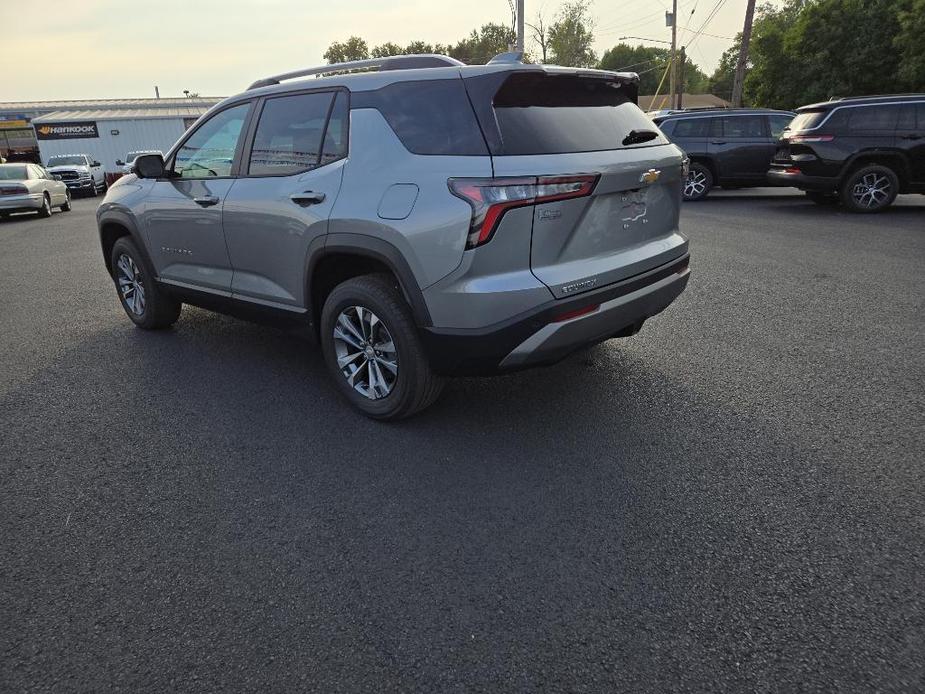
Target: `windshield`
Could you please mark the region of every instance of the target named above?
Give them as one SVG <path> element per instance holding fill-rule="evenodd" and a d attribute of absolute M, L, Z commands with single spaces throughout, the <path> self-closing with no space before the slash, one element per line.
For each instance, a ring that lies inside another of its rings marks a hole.
<path fill-rule="evenodd" d="M 86 157 L 79 155 L 71 155 L 69 156 L 63 156 L 51 157 L 48 161 L 46 166 L 49 167 L 67 165 L 87 165 Z"/>
<path fill-rule="evenodd" d="M 7 165 L 2 165 L 0 168 L 0 180 L 27 180 L 26 166 Z"/>

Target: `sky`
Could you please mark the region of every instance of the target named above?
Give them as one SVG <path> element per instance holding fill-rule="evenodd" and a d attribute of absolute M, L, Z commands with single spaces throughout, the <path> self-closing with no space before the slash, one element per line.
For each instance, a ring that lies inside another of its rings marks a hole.
<path fill-rule="evenodd" d="M 0 0 L 0 59 L 7 67 L 0 82 L 0 101 L 150 97 L 158 84 L 161 96 L 181 96 L 184 89 L 206 96 L 226 96 L 242 91 L 252 81 L 273 74 L 324 63 L 322 55 L 330 43 L 358 34 L 372 46 L 389 40 L 402 45 L 417 39 L 435 43 L 454 43 L 485 22 L 510 22 L 509 0 L 468 0 L 459 3 L 434 0 L 126 0 L 49 0 L 39 3 Z M 624 36 L 670 40 L 670 29 L 665 26 L 664 12 L 672 0 L 594 0 L 592 8 L 596 52 L 600 55 Z M 720 10 L 688 50 L 688 55 L 709 74 L 743 23 L 746 0 L 679 0 L 679 27 L 699 28 L 717 3 Z M 562 0 L 526 0 L 526 21 L 532 23 L 539 12 L 551 20 Z M 689 43 L 693 32 L 679 29 L 681 44 Z"/>

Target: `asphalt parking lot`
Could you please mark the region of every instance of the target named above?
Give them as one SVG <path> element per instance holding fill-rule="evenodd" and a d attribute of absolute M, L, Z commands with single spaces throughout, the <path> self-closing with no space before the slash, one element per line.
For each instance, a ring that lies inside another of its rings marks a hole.
<path fill-rule="evenodd" d="M 910 196 L 882 215 L 860 218 L 786 193 L 738 191 L 684 206 L 683 230 L 691 237 L 693 276 L 686 294 L 633 338 L 604 344 L 554 367 L 488 380 L 454 380 L 436 406 L 410 421 L 388 426 L 361 419 L 339 400 L 312 345 L 291 335 L 187 307 L 174 330 L 153 335 L 133 328 L 122 312 L 100 258 L 91 200 L 76 200 L 72 213 L 0 223 L 0 691 L 76 691 L 922 691 L 925 677 L 925 196 Z"/>

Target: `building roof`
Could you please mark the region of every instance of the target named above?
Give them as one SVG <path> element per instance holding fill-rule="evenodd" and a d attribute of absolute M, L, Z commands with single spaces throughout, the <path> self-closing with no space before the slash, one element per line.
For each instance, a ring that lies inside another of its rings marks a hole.
<path fill-rule="evenodd" d="M 684 93 L 682 96 L 682 108 L 688 108 L 729 107 L 731 103 L 719 97 L 712 94 L 692 94 Z M 652 110 L 670 107 L 670 99 L 667 94 L 657 96 L 651 95 L 642 95 L 638 97 L 639 106 L 644 110 Z"/>
<path fill-rule="evenodd" d="M 183 106 L 185 107 L 157 108 L 134 108 L 87 110 L 62 110 L 44 114 L 31 120 L 33 124 L 65 122 L 99 121 L 114 120 L 198 118 L 208 110 L 209 106 Z"/>
<path fill-rule="evenodd" d="M 171 97 L 167 98 L 137 98 L 115 99 L 71 100 L 20 102 L 0 102 L 0 112 L 12 112 L 17 113 L 43 111 L 49 112 L 60 111 L 166 108 L 175 107 L 204 106 L 209 107 L 221 101 L 224 97 Z"/>

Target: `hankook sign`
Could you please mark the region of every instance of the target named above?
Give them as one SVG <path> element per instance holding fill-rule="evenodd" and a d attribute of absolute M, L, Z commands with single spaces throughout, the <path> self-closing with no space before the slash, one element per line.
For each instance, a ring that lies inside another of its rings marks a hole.
<path fill-rule="evenodd" d="M 68 139 L 87 138 L 99 138 L 96 122 L 89 122 L 45 123 L 35 126 L 37 138 L 41 140 Z"/>

